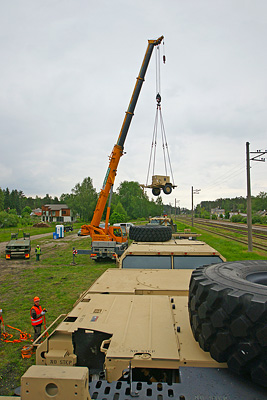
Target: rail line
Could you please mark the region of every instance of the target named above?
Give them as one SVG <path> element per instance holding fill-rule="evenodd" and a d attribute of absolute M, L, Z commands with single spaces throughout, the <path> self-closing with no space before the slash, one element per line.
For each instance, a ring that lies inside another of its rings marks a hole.
<path fill-rule="evenodd" d="M 209 226 L 213 228 L 218 228 L 231 231 L 243 235 L 247 235 L 247 226 L 241 226 L 231 223 L 226 223 L 228 222 L 223 223 L 219 223 L 215 222 L 215 223 L 207 221 L 201 221 L 201 219 L 197 219 L 197 224 L 202 225 Z M 252 231 L 253 237 L 258 238 L 263 240 L 267 240 L 267 230 L 263 228 L 257 227 L 252 227 Z"/>
<path fill-rule="evenodd" d="M 228 239 L 237 242 L 247 245 L 247 240 L 228 235 L 224 232 L 220 232 L 217 230 L 223 230 L 228 231 L 242 235 L 247 235 L 247 226 L 242 226 L 240 227 L 233 223 L 223 222 L 215 222 L 207 221 L 197 218 L 194 221 L 194 226 L 198 227 L 203 230 Z M 266 227 L 255 226 L 252 229 L 253 247 L 263 251 L 267 251 L 267 231 Z M 183 217 L 178 219 L 178 221 L 190 223 L 192 218 Z"/>

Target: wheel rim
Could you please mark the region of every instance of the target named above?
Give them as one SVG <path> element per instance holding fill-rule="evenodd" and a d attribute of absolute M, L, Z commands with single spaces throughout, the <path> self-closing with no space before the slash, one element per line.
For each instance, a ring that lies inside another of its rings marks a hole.
<path fill-rule="evenodd" d="M 165 185 L 164 189 L 163 189 L 165 194 L 170 194 L 172 191 L 172 187 L 169 185 Z"/>

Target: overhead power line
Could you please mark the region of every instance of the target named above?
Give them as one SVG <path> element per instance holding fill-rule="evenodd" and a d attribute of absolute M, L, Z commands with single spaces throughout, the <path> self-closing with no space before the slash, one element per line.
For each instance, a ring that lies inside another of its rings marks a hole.
<path fill-rule="evenodd" d="M 220 186 L 221 186 L 222 183 L 227 182 L 232 179 L 244 172 L 246 168 L 245 162 L 242 162 L 242 163 L 234 167 L 220 176 L 219 176 L 208 184 L 207 186 L 203 188 L 203 191 L 208 191 Z"/>

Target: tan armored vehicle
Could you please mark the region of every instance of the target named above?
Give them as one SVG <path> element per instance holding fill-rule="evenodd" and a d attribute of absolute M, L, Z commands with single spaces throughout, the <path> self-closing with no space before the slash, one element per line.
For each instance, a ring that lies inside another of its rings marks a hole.
<path fill-rule="evenodd" d="M 166 230 L 164 226 L 151 227 L 148 225 L 140 227 L 135 227 L 131 228 L 130 239 L 132 234 L 142 240 L 149 237 L 155 241 L 133 241 L 131 245 L 127 248 L 121 257 L 117 261 L 119 268 L 131 268 L 154 269 L 194 269 L 201 266 L 217 263 L 225 262 L 226 260 L 218 251 L 201 241 L 197 240 L 198 235 L 189 231 L 183 232 L 177 232 L 173 238 L 171 228 Z M 157 237 L 162 237 L 164 241 L 157 241 Z"/>
<path fill-rule="evenodd" d="M 255 399 L 265 399 L 266 373 L 264 350 L 266 346 L 266 327 L 263 323 L 266 311 L 266 276 L 267 261 L 258 261 L 227 263 L 221 254 L 195 237 L 173 239 L 170 227 L 142 227 L 130 228 L 130 238 L 143 231 L 146 239 L 151 235 L 152 242 L 133 242 L 118 261 L 119 268 L 108 269 L 87 291 L 82 294 L 72 310 L 42 344 L 38 345 L 36 352 L 36 365 L 31 367 L 22 378 L 21 399 L 33 400 L 37 398 L 48 399 L 129 399 L 136 397 L 143 399 Z M 246 377 L 250 375 L 259 386 L 231 372 L 226 363 L 233 371 Z M 159 237 L 164 241 L 154 241 Z"/>
<path fill-rule="evenodd" d="M 155 225 L 170 226 L 172 229 L 173 233 L 177 231 L 177 225 L 173 223 L 173 219 L 166 216 L 161 216 L 163 217 L 150 217 L 149 220 L 148 225 Z"/>

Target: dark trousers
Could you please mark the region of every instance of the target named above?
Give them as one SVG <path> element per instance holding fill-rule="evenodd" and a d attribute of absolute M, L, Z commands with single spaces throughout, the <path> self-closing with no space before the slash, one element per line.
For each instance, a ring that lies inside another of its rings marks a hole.
<path fill-rule="evenodd" d="M 41 328 L 42 324 L 34 326 L 33 325 L 34 331 L 34 341 L 40 336 L 41 332 Z"/>
<path fill-rule="evenodd" d="M 40 259 L 40 254 L 36 254 L 36 261 L 39 261 Z"/>

